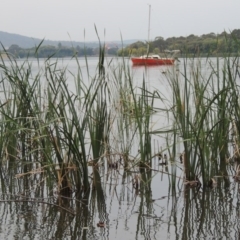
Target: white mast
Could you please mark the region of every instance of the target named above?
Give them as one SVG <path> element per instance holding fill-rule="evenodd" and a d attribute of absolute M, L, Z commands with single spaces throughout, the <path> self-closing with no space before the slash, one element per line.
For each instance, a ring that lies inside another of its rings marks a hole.
<path fill-rule="evenodd" d="M 148 27 L 148 41 L 147 45 L 148 43 L 147 52 L 147 56 L 149 54 L 149 50 L 151 49 L 149 49 L 150 41 L 149 43 L 150 39 L 150 20 L 151 10 L 151 6 L 149 3 L 149 14 Z"/>
<path fill-rule="evenodd" d="M 148 28 L 148 43 L 150 40 L 150 21 L 151 17 L 150 19 L 151 11 L 151 5 L 149 5 L 149 15 Z"/>

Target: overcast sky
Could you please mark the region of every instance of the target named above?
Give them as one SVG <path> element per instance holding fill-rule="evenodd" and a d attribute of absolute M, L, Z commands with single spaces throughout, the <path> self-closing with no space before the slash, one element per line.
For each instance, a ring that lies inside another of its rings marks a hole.
<path fill-rule="evenodd" d="M 138 39 L 147 40 L 148 36 L 149 4 L 151 5 L 150 36 L 151 41 L 158 36 L 165 37 L 163 38 L 186 36 L 193 34 L 198 36 L 212 32 L 217 34 L 223 32 L 224 30 L 228 32 L 235 29 L 240 29 L 240 0 L 84 0 L 5 0 L 1 0 L 0 31 L 19 34 L 25 36 L 36 38 L 54 40 L 91 41 L 97 40 L 94 24 L 96 26 L 100 39 L 108 41 L 117 40 L 121 40 Z"/>

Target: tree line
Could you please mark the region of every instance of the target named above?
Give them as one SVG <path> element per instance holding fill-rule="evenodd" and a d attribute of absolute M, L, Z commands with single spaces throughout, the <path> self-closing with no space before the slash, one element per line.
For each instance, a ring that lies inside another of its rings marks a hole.
<path fill-rule="evenodd" d="M 44 58 L 55 57 L 60 58 L 64 57 L 77 56 L 84 56 L 86 55 L 91 56 L 96 54 L 96 50 L 92 48 L 82 48 L 78 46 L 76 47 L 68 47 L 62 46 L 60 42 L 57 47 L 53 46 L 43 46 L 26 49 L 22 48 L 15 44 L 10 46 L 6 51 L 10 53 L 14 56 L 18 58 L 35 57 Z"/>
<path fill-rule="evenodd" d="M 192 34 L 186 37 L 175 37 L 167 38 L 165 41 L 163 37 L 156 37 L 154 41 L 150 41 L 149 43 L 139 41 L 128 46 L 118 51 L 118 55 L 125 56 L 132 56 L 130 55 L 139 56 L 147 53 L 152 53 L 159 54 L 164 52 L 164 50 L 179 50 L 183 53 L 196 54 L 201 54 L 211 56 L 227 53 L 238 53 L 240 48 L 240 29 L 236 29 L 229 33 L 225 32 L 225 31 L 220 34 L 211 33 L 198 36 Z"/>
<path fill-rule="evenodd" d="M 11 45 L 7 50 L 7 52 L 8 52 L 17 58 L 23 58 L 32 57 L 45 58 L 54 57 L 59 58 L 77 56 L 75 57 L 88 56 L 94 56 L 98 55 L 100 50 L 99 48 L 83 47 L 71 47 L 63 46 L 60 42 L 57 47 L 55 46 L 42 46 L 26 49 L 22 48 L 15 44 Z M 114 47 L 109 49 L 106 48 L 106 53 L 110 55 L 117 55 L 118 47 Z"/>
<path fill-rule="evenodd" d="M 183 53 L 196 54 L 200 53 L 201 54 L 210 56 L 214 56 L 218 54 L 229 53 L 238 53 L 240 48 L 240 29 L 236 29 L 229 33 L 225 31 L 220 34 L 211 33 L 198 36 L 192 34 L 186 37 L 173 37 L 165 39 L 162 37 L 157 37 L 152 41 L 148 42 L 138 41 L 120 49 L 118 47 L 108 48 L 106 46 L 105 51 L 106 55 L 117 56 L 139 56 L 147 53 L 147 51 L 150 53 L 160 54 L 164 52 L 164 50 L 179 50 Z M 55 57 L 59 58 L 77 56 L 75 57 L 88 56 L 94 56 L 99 54 L 99 48 L 83 47 L 75 46 L 77 47 L 69 47 L 63 46 L 60 42 L 57 47 L 55 46 L 42 46 L 26 49 L 22 48 L 17 45 L 12 45 L 6 50 L 17 58 L 35 57 L 44 58 Z"/>

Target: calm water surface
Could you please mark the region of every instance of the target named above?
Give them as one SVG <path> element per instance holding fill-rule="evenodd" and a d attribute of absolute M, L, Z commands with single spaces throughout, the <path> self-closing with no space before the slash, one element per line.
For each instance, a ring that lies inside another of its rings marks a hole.
<path fill-rule="evenodd" d="M 240 210 L 240 191 L 239 184 L 233 181 L 231 176 L 217 179 L 218 183 L 217 187 L 204 190 L 195 188 L 189 189 L 183 184 L 182 167 L 180 160 L 176 159 L 178 170 L 175 189 L 170 186 L 169 180 L 172 169 L 176 167 L 169 164 L 168 167 L 159 165 L 159 159 L 155 157 L 152 164 L 153 171 L 146 172 L 146 176 L 141 176 L 141 184 L 138 190 L 133 187 L 133 173 L 125 172 L 120 164 L 118 169 L 109 169 L 105 166 L 101 167 L 96 175 L 99 179 L 99 188 L 95 191 L 91 191 L 87 203 L 61 198 L 55 194 L 54 189 L 50 192 L 43 184 L 45 175 L 37 174 L 29 177 L 22 190 L 22 180 L 21 178 L 10 179 L 11 173 L 1 174 L 1 178 L 7 180 L 9 184 L 5 190 L 3 184 L 0 208 L 1 216 L 0 223 L 0 239 L 107 239 L 112 240 L 157 239 L 240 239 L 240 226 L 239 222 Z M 158 89 L 166 99 L 171 96 L 166 78 L 166 72 L 172 72 L 173 68 L 178 68 L 180 73 L 185 68 L 182 60 L 177 66 L 143 67 L 132 67 L 129 63 L 135 86 L 141 86 L 143 78 L 151 90 Z M 74 83 L 71 76 L 77 74 L 78 67 L 75 60 L 65 59 L 58 62 L 63 68 L 67 67 L 69 71 L 68 79 L 69 89 L 74 92 Z M 83 79 L 87 78 L 87 71 L 94 76 L 99 58 L 89 58 L 87 65 L 83 57 L 79 62 L 82 72 Z M 166 118 L 160 114 L 154 117 L 152 129 L 157 129 L 167 124 Z M 155 152 L 166 148 L 166 141 L 154 135 L 153 139 Z M 44 63 L 33 60 L 32 64 L 37 73 Z M 229 173 L 233 172 L 234 166 L 229 165 Z M 203 74 L 207 74 L 209 69 L 203 69 Z M 154 104 L 161 106 L 162 102 L 158 101 Z M 202 59 L 203 67 L 206 60 Z"/>

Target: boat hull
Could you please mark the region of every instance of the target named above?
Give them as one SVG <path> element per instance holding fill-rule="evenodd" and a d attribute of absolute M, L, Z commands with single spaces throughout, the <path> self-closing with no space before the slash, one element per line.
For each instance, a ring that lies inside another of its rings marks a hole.
<path fill-rule="evenodd" d="M 131 60 L 134 66 L 135 65 L 147 65 L 145 66 L 150 65 L 173 65 L 175 60 L 174 58 L 163 58 L 159 59 L 147 58 L 131 58 Z"/>

